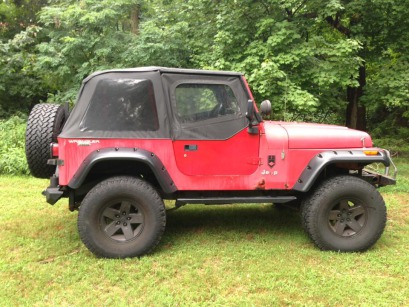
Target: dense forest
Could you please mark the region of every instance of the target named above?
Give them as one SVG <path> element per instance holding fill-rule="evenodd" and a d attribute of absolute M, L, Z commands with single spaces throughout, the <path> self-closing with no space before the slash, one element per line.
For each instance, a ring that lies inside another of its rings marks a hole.
<path fill-rule="evenodd" d="M 273 119 L 335 123 L 369 131 L 378 136 L 387 135 L 403 139 L 409 136 L 409 0 L 199 0 L 0 0 L 0 118 L 6 119 L 15 114 L 26 115 L 33 105 L 42 101 L 63 103 L 68 101 L 73 104 L 82 79 L 96 70 L 144 66 L 161 66 L 241 71 L 245 73 L 258 103 L 267 98 L 273 102 Z"/>

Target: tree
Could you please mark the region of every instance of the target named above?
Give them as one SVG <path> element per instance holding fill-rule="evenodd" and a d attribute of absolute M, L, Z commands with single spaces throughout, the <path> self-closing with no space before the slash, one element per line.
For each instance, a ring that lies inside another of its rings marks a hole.
<path fill-rule="evenodd" d="M 308 119 L 318 120 L 332 113 L 346 119 L 347 125 L 354 128 L 366 129 L 366 108 L 370 112 L 369 117 L 378 107 L 399 108 L 407 115 L 407 51 L 409 16 L 408 1 L 386 0 L 333 0 L 324 2 L 316 0 L 297 0 L 283 1 L 275 0 L 253 1 L 249 0 L 239 1 L 181 1 L 173 0 L 168 5 L 178 9 L 169 9 L 165 20 L 188 23 L 189 32 L 185 34 L 192 53 L 193 66 L 220 69 L 242 70 L 251 82 L 259 102 L 262 97 L 269 98 L 274 102 L 275 113 L 280 117 Z M 331 121 L 337 120 L 332 116 Z"/>
<path fill-rule="evenodd" d="M 145 5 L 144 1 L 137 2 L 130 0 L 115 1 L 111 0 L 88 0 L 86 1 L 68 3 L 62 2 L 55 6 L 45 7 L 40 13 L 39 21 L 43 28 L 41 34 L 47 36 L 48 40 L 37 46 L 39 52 L 37 70 L 49 88 L 58 94 L 52 98 L 59 101 L 73 100 L 80 84 L 85 77 L 96 70 L 149 65 L 165 65 L 174 66 L 180 65 L 179 57 L 183 56 L 178 39 L 179 25 L 160 28 L 151 23 L 149 19 L 142 23 L 138 20 L 150 15 L 150 7 Z"/>
<path fill-rule="evenodd" d="M 362 46 L 358 41 L 346 38 L 333 28 L 324 18 L 335 9 L 329 4 L 318 6 L 318 2 L 296 1 L 283 2 L 278 0 L 266 1 L 204 1 L 192 0 L 185 2 L 174 1 L 168 5 L 178 8 L 177 12 L 169 9 L 166 20 L 188 23 L 189 32 L 184 35 L 192 53 L 191 57 L 194 66 L 207 68 L 244 71 L 251 84 L 257 99 L 270 98 L 273 102 L 276 118 L 321 120 L 331 114 L 335 115 L 346 106 L 345 89 L 350 86 L 357 86 L 358 69 L 362 64 L 362 59 L 357 55 Z M 317 7 L 321 9 L 319 16 L 316 12 Z"/>
<path fill-rule="evenodd" d="M 10 0 L 0 2 L 0 109 L 0 119 L 18 111 L 26 111 L 31 102 L 47 98 L 47 89 L 42 87 L 41 80 L 35 74 L 33 70 L 35 59 L 34 49 L 38 42 L 37 35 L 40 29 L 36 24 L 36 14 L 47 1 L 43 0 L 28 1 L 28 0 Z"/>
<path fill-rule="evenodd" d="M 409 1 L 381 0 L 351 1 L 339 1 L 339 8 L 334 15 L 326 17 L 326 21 L 344 36 L 361 42 L 362 48 L 358 53 L 359 57 L 363 59 L 363 64 L 359 67 L 358 86 L 348 87 L 347 94 L 348 106 L 346 116 L 346 122 L 348 126 L 360 129 L 366 129 L 366 108 L 376 109 L 379 105 L 379 101 L 382 101 L 381 105 L 386 106 L 396 105 L 408 108 L 408 98 L 405 82 L 405 75 L 400 68 L 408 68 L 407 56 L 409 21 L 408 23 L 409 12 L 408 7 Z M 392 86 L 393 94 L 388 91 Z M 384 85 L 381 87 L 379 81 Z"/>
<path fill-rule="evenodd" d="M 3 35 L 3 42 L 0 46 L 0 95 L 3 105 L 15 105 L 17 109 L 33 104 L 39 99 L 73 102 L 82 79 L 95 70 L 152 65 L 232 70 L 243 71 L 250 82 L 257 101 L 272 99 L 275 119 L 317 121 L 346 124 L 351 127 L 365 129 L 367 118 L 369 128 L 373 129 L 385 121 L 408 127 L 409 110 L 408 71 L 409 0 L 332 0 L 324 2 L 319 0 L 244 0 L 240 1 L 218 0 L 102 0 L 62 1 L 56 0 L 42 8 L 35 23 L 21 32 L 19 26 Z M 0 3 L 0 16 L 5 20 L 14 20 L 18 9 L 43 6 L 45 0 L 31 1 L 17 1 Z M 392 113 L 389 117 L 381 114 Z"/>
<path fill-rule="evenodd" d="M 0 40 L 3 42 L 13 38 L 18 33 L 25 30 L 29 26 L 36 25 L 37 15 L 38 11 L 40 11 L 42 7 L 48 4 L 48 0 L 9 0 L 0 2 Z"/>

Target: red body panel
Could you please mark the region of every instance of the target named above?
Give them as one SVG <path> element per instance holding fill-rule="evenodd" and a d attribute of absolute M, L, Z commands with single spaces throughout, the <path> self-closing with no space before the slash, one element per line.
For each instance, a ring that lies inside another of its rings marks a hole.
<path fill-rule="evenodd" d="M 64 165 L 59 167 L 59 185 L 67 185 L 87 156 L 98 149 L 107 148 L 141 148 L 155 153 L 165 166 L 176 186 L 180 191 L 197 190 L 219 190 L 292 189 L 302 172 L 314 156 L 323 151 L 338 148 L 360 148 L 372 145 L 372 141 L 366 133 L 345 128 L 335 126 L 274 122 L 261 122 L 259 126 L 260 135 L 250 135 L 246 128 L 228 140 L 212 141 L 173 141 L 169 139 L 146 139 L 142 140 L 120 139 L 67 139 L 59 138 L 59 159 L 64 160 Z M 184 145 L 192 145 L 197 146 L 197 150 L 186 150 Z"/>
<path fill-rule="evenodd" d="M 265 136 L 249 135 L 246 129 L 230 139 L 225 141 L 206 141 L 194 142 L 200 148 L 202 147 L 207 150 L 213 150 L 213 153 L 197 166 L 188 168 L 192 159 L 200 159 L 201 152 L 196 158 L 192 152 L 187 152 L 189 163 L 179 161 L 180 169 L 175 158 L 184 159 L 185 152 L 184 147 L 185 143 L 191 144 L 192 142 L 185 142 L 181 141 L 175 142 L 175 150 L 173 140 L 131 140 L 125 139 L 121 140 L 103 139 L 59 139 L 60 154 L 59 158 L 64 161 L 64 165 L 59 167 L 59 185 L 67 185 L 87 156 L 98 149 L 107 148 L 142 148 L 149 151 L 155 152 L 156 156 L 161 160 L 179 190 L 249 190 L 269 188 L 283 188 L 283 184 L 273 184 L 277 179 L 284 180 L 284 164 L 279 162 L 281 176 L 269 174 L 271 170 L 264 162 L 259 159 L 259 148 L 266 154 L 269 150 Z M 218 160 L 217 155 L 221 154 L 222 158 Z M 228 145 L 219 150 L 221 145 Z M 275 151 L 280 153 L 281 147 Z M 287 140 L 283 142 L 277 142 L 286 144 Z M 240 158 L 245 154 L 245 159 Z M 224 150 L 224 154 L 219 153 Z M 283 129 L 277 126 L 279 130 Z"/>
<path fill-rule="evenodd" d="M 236 135 L 226 140 L 178 140 L 173 143 L 175 157 L 178 168 L 183 174 L 192 176 L 199 175 L 249 175 L 255 172 L 259 163 L 259 136 L 250 134 L 244 129 Z"/>
<path fill-rule="evenodd" d="M 289 148 L 294 149 L 303 149 L 307 148 L 316 149 L 334 149 L 349 148 L 372 147 L 372 142 L 370 136 L 364 132 L 350 129 L 346 127 L 331 125 L 314 124 L 304 123 L 280 123 L 287 131 L 289 138 Z"/>
<path fill-rule="evenodd" d="M 308 163 L 315 155 L 324 150 L 331 150 L 354 144 L 357 148 L 362 147 L 362 137 L 366 137 L 367 145 L 372 145 L 372 141 L 366 133 L 340 127 L 319 125 L 295 124 L 276 122 L 264 122 L 259 125 L 260 135 L 250 135 L 246 129 L 242 131 L 228 140 L 216 141 L 173 141 L 169 139 L 136 140 L 122 139 L 75 139 L 71 140 L 59 138 L 60 158 L 65 164 L 59 168 L 59 175 L 60 185 L 67 185 L 87 156 L 98 149 L 107 148 L 141 148 L 155 153 L 165 166 L 179 190 L 222 190 L 291 189 Z M 197 150 L 185 150 L 185 145 L 197 145 Z"/>
<path fill-rule="evenodd" d="M 240 167 L 238 172 L 246 172 L 250 173 L 246 175 L 240 174 L 230 174 L 218 175 L 214 174 L 200 175 L 186 175 L 181 171 L 176 163 L 172 140 L 105 140 L 101 139 L 97 140 L 69 140 L 59 138 L 60 150 L 60 159 L 64 161 L 64 165 L 59 167 L 59 185 L 67 185 L 87 156 L 98 149 L 107 148 L 142 148 L 149 151 L 155 152 L 156 156 L 162 161 L 176 186 L 180 190 L 248 190 L 256 189 L 259 183 L 261 176 L 257 175 L 258 164 L 255 157 L 251 158 Z M 227 165 L 223 168 L 225 172 L 233 172 L 232 165 Z M 199 143 L 199 146 L 213 147 L 212 143 L 204 144 Z M 196 170 L 205 172 L 205 164 Z M 228 164 L 227 158 L 217 163 L 220 166 L 222 162 Z M 254 140 L 251 140 L 257 150 L 259 146 Z M 218 170 L 213 167 L 214 173 Z M 232 146 L 230 150 L 235 149 Z M 210 164 L 209 168 L 213 168 Z M 236 153 L 235 157 L 239 156 Z"/>

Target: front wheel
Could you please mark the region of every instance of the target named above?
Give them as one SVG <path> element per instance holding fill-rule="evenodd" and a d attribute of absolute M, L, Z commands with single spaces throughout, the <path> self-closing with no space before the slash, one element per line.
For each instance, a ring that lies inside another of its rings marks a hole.
<path fill-rule="evenodd" d="M 386 222 L 386 209 L 384 201 L 382 197 L 375 187 L 360 178 L 351 176 L 338 176 L 329 179 L 321 183 L 313 193 L 303 201 L 302 208 L 302 214 L 303 226 L 309 236 L 312 240 L 320 249 L 347 252 L 365 251 L 375 244 L 383 232 Z"/>
<path fill-rule="evenodd" d="M 86 247 L 97 256 L 108 258 L 124 258 L 141 256 L 152 251 L 159 242 L 165 229 L 166 217 L 164 203 L 154 188 L 147 183 L 139 179 L 131 177 L 113 177 L 98 184 L 86 195 L 79 209 L 78 222 L 79 235 Z"/>

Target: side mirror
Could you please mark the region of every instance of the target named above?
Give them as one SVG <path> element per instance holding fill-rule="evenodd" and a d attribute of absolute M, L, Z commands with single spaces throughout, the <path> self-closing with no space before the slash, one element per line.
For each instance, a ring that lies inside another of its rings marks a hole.
<path fill-rule="evenodd" d="M 261 103 L 260 107 L 260 111 L 263 116 L 269 116 L 271 113 L 271 102 L 269 100 L 265 100 Z"/>

